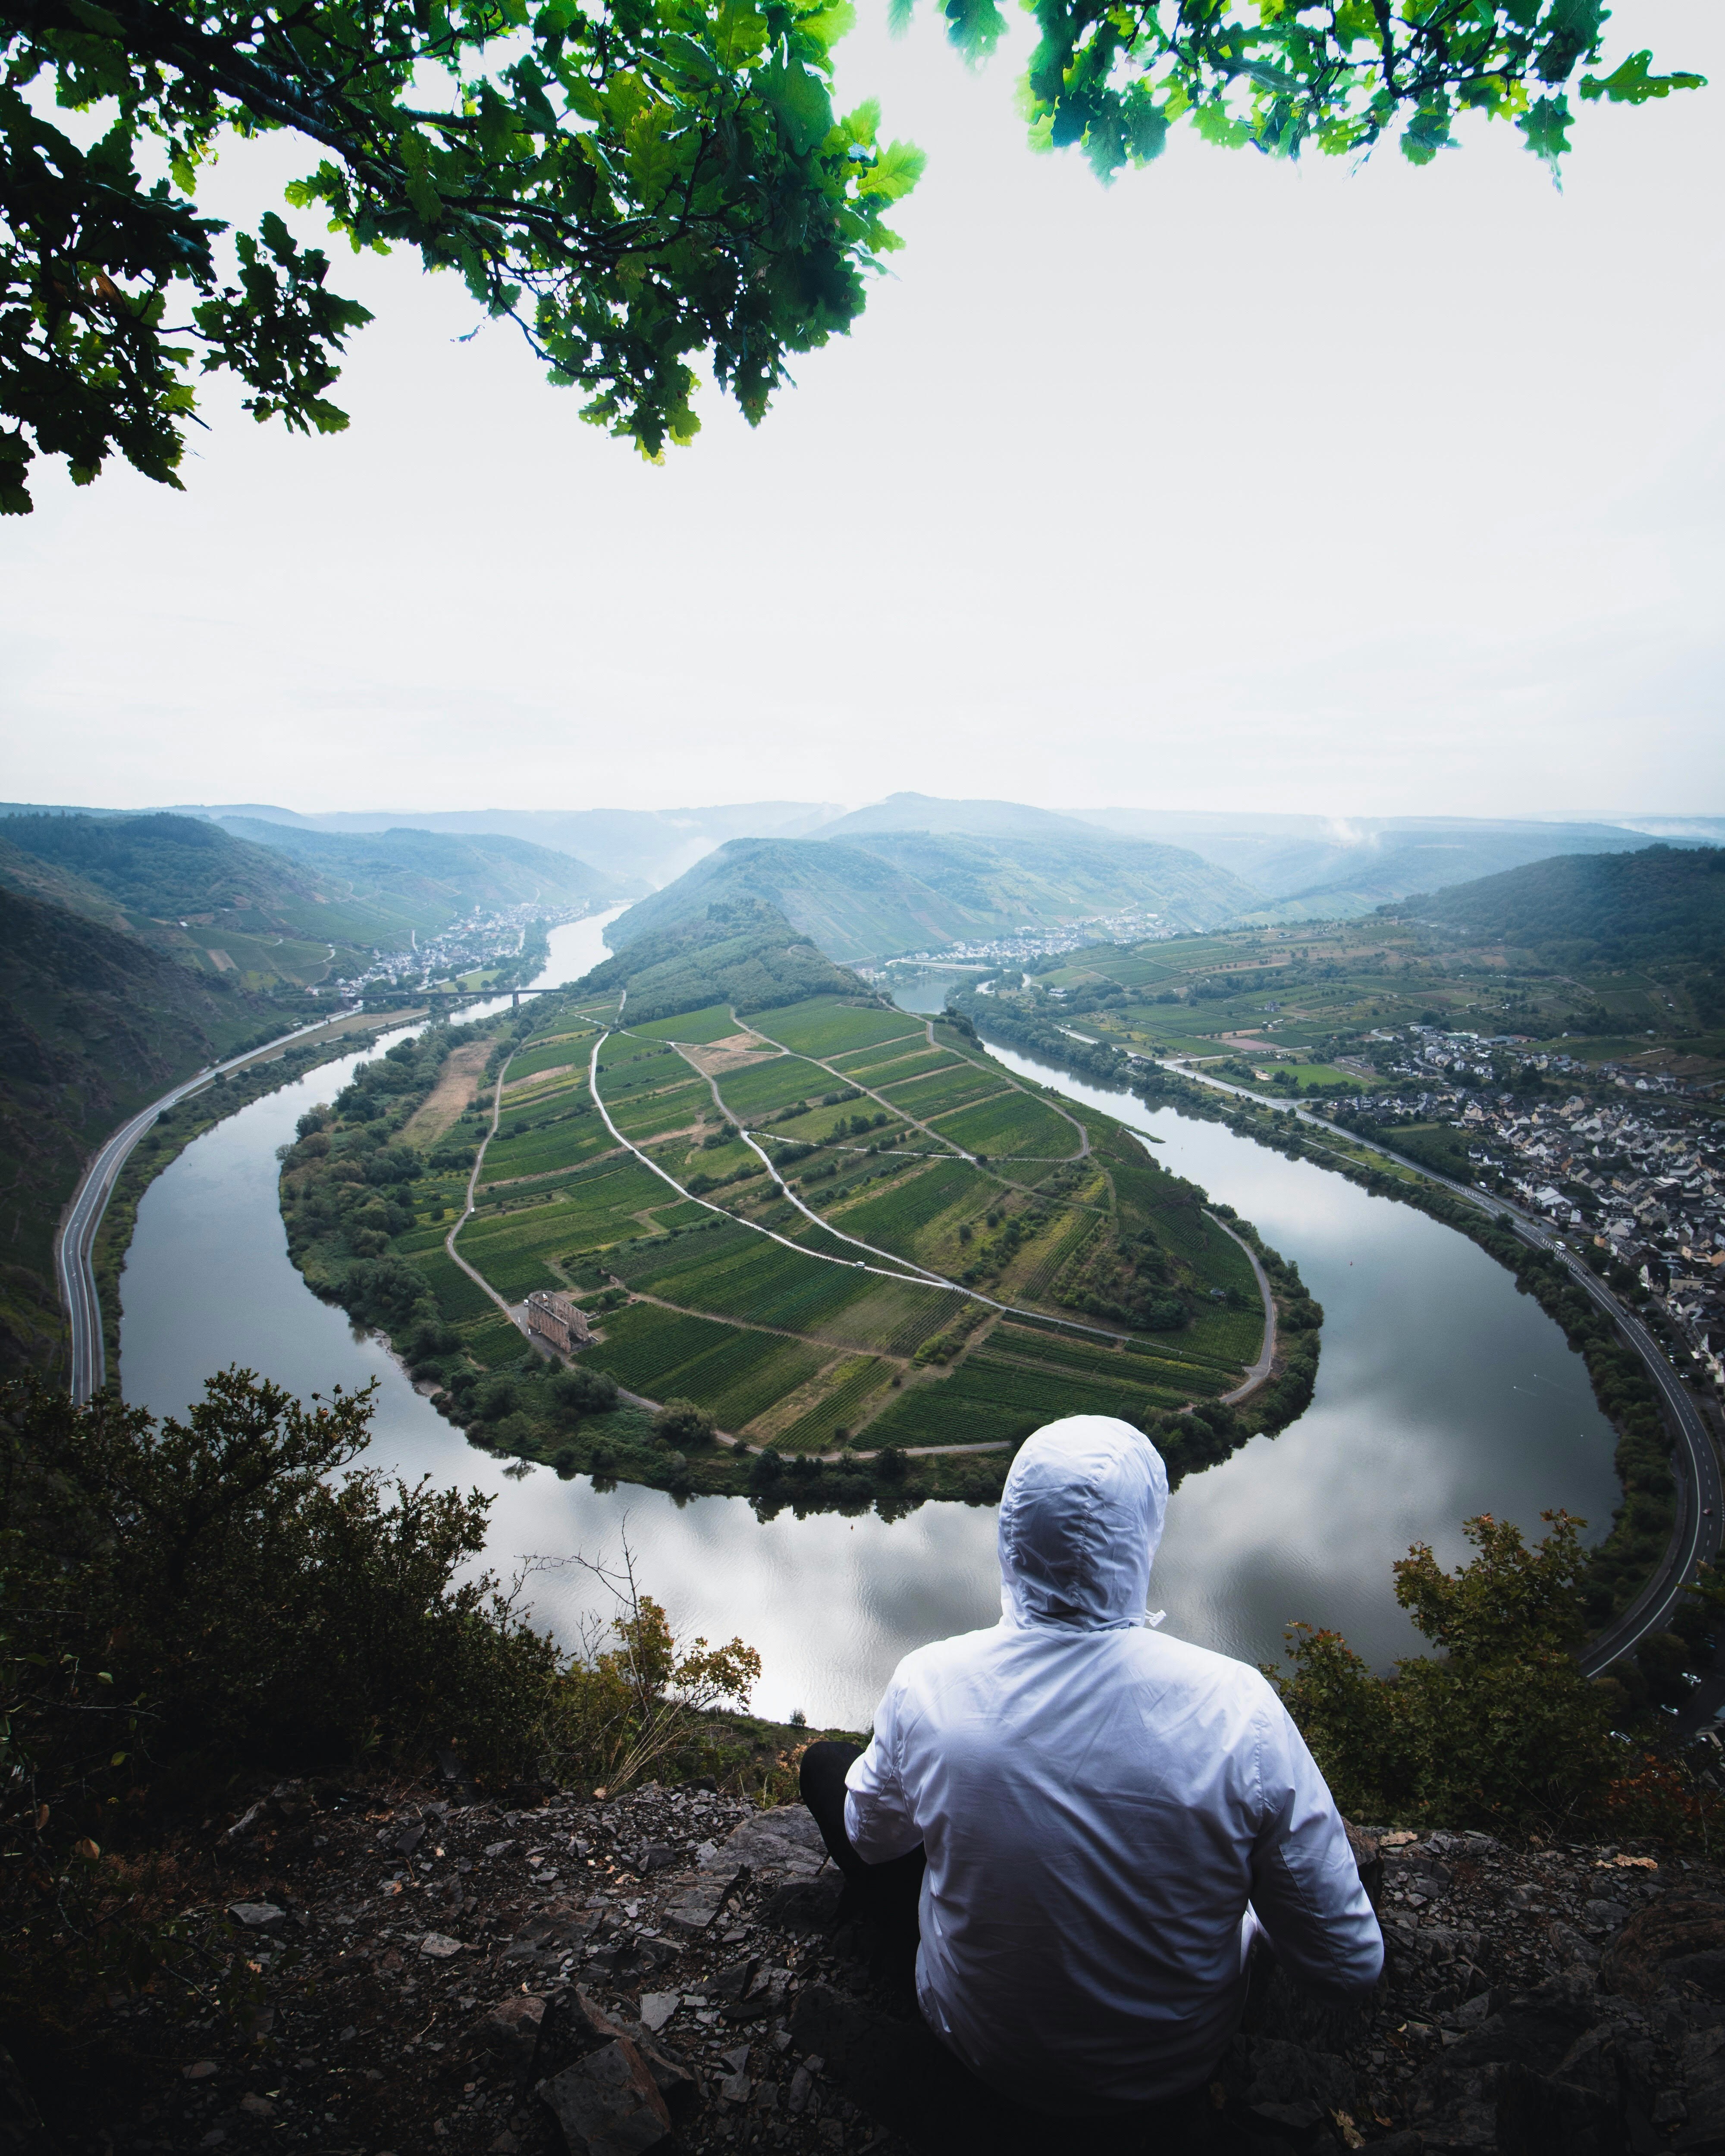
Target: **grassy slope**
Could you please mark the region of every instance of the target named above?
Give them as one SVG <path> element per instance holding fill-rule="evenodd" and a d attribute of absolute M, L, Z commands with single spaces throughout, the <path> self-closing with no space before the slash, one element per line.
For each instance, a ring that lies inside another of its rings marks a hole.
<path fill-rule="evenodd" d="M 180 1078 L 268 1029 L 268 1014 L 245 994 L 204 980 L 127 934 L 14 890 L 0 888 L 0 1169 L 5 1188 L 5 1264 L 0 1274 L 0 1363 L 57 1368 L 64 1337 L 52 1279 L 52 1242 L 57 1223 L 89 1153 L 118 1122 Z"/>

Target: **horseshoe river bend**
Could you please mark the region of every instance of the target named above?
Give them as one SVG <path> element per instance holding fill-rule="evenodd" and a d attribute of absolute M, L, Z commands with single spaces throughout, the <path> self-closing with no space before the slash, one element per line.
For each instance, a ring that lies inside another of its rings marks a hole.
<path fill-rule="evenodd" d="M 1466 1553 L 1461 1521 L 1487 1510 L 1537 1534 L 1541 1511 L 1562 1506 L 1604 1532 L 1617 1497 L 1611 1429 L 1594 1401 L 1584 1367 L 1553 1323 L 1481 1250 L 1434 1220 L 1304 1161 L 1290 1161 L 1214 1123 L 1183 1117 L 993 1048 L 999 1060 L 1157 1137 L 1160 1161 L 1234 1207 L 1298 1267 L 1327 1313 L 1316 1395 L 1305 1414 L 1274 1440 L 1256 1436 L 1221 1466 L 1188 1477 L 1173 1497 L 1151 1591 L 1170 1631 L 1257 1664 L 1279 1659 L 1284 1627 L 1295 1619 L 1337 1628 L 1379 1666 L 1420 1645 L 1394 1598 L 1390 1565 L 1417 1538 L 1452 1565 Z M 163 1414 L 183 1412 L 212 1370 L 237 1362 L 302 1394 L 377 1382 L 370 1465 L 492 1493 L 490 1566 L 507 1577 L 525 1557 L 618 1556 L 625 1529 L 641 1580 L 682 1628 L 747 1640 L 763 1656 L 756 1710 L 781 1719 L 799 1707 L 815 1726 L 864 1727 L 896 1658 L 920 1642 L 992 1622 L 998 1613 L 993 1508 L 931 1502 L 898 1522 L 827 1514 L 759 1522 L 743 1498 L 672 1496 L 625 1484 L 610 1491 L 478 1450 L 439 1418 L 377 1342 L 311 1294 L 290 1262 L 276 1197 L 277 1154 L 304 1110 L 343 1085 L 357 1055 L 257 1100 L 195 1140 L 146 1192 L 122 1278 L 121 1383 L 127 1400 Z M 584 1573 L 568 1565 L 534 1574 L 536 1616 L 572 1642 L 594 1593 Z M 599 915 L 553 929 L 543 983 L 573 980 L 605 955 Z M 939 1007 L 939 983 L 904 1000 Z"/>

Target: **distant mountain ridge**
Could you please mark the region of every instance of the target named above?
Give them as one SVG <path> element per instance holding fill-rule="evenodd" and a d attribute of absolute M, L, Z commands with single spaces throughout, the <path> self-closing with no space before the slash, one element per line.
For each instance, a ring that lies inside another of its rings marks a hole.
<path fill-rule="evenodd" d="M 323 877 L 344 882 L 357 898 L 396 908 L 416 927 L 437 926 L 477 906 L 491 911 L 539 901 L 561 906 L 627 896 L 614 880 L 567 853 L 518 838 L 496 834 L 460 835 L 401 826 L 367 834 L 336 834 L 237 817 L 223 817 L 216 825 L 244 842 L 278 852 Z"/>
<path fill-rule="evenodd" d="M 0 816 L 0 881 L 120 930 L 207 974 L 227 974 L 253 989 L 317 982 L 336 969 L 336 951 L 402 950 L 472 912 L 538 904 L 563 913 L 619 894 L 612 880 L 565 854 L 510 838 L 464 839 L 408 830 L 355 840 L 257 823 L 174 815 L 97 816 L 48 812 Z"/>
<path fill-rule="evenodd" d="M 1257 901 L 1258 895 L 1238 879 L 1186 850 L 1139 841 L 1114 840 L 1081 831 L 1075 837 L 1015 837 L 993 843 L 958 834 L 903 832 L 789 841 L 736 840 L 706 856 L 675 883 L 632 908 L 606 932 L 614 948 L 622 950 L 643 933 L 704 914 L 714 902 L 756 901 L 773 906 L 839 963 L 851 963 L 966 939 L 987 938 L 1132 908 L 1160 914 L 1178 930 L 1214 927 Z"/>
<path fill-rule="evenodd" d="M 1262 894 L 1252 919 L 1295 921 L 1358 917 L 1418 891 L 1434 891 L 1563 854 L 1625 853 L 1645 846 L 1647 834 L 1635 824 L 1502 819 L 1324 817 L 1244 813 L 1099 809 L 1081 814 L 1112 831 L 1169 839 L 1232 871 Z"/>

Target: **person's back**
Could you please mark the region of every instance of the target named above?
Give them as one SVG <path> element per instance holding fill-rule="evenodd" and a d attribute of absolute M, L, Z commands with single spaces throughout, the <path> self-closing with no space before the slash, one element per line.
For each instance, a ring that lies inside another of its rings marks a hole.
<path fill-rule="evenodd" d="M 849 1768 L 844 1820 L 856 1855 L 873 1865 L 925 1846 L 917 1983 L 924 2016 L 955 2052 L 993 2087 L 1038 2108 L 1067 2113 L 1120 2109 L 1178 2094 L 1203 2079 L 1230 2037 L 1242 2003 L 1253 1910 L 1290 1972 L 1332 1994 L 1367 1990 L 1381 1969 L 1382 1941 L 1328 1790 L 1271 1688 L 1255 1670 L 1146 1627 L 1145 1594 L 1167 1491 L 1154 1449 L 1127 1424 L 1086 1416 L 1050 1426 L 1020 1450 L 1003 1499 L 999 1531 L 1004 1615 L 999 1627 L 922 1648 L 901 1662 L 877 1714 L 874 1742 Z"/>

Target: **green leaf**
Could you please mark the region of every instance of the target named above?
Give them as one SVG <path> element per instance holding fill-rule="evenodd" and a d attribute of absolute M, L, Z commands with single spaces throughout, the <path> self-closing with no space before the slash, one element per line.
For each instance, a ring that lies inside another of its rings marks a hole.
<path fill-rule="evenodd" d="M 824 83 L 799 64 L 775 60 L 771 66 L 757 72 L 753 79 L 755 90 L 775 113 L 796 155 L 805 156 L 823 141 L 834 126 L 831 100 Z"/>
<path fill-rule="evenodd" d="M 1569 148 L 1566 133 L 1572 118 L 1566 98 L 1562 95 L 1540 98 L 1516 124 L 1526 138 L 1529 148 L 1557 174 L 1559 159 Z"/>
<path fill-rule="evenodd" d="M 850 0 L 829 0 L 829 3 L 796 18 L 796 36 L 810 39 L 820 52 L 826 53 L 851 31 L 856 20 L 856 10 Z"/>
<path fill-rule="evenodd" d="M 914 145 L 895 141 L 881 153 L 874 166 L 865 172 L 857 183 L 858 195 L 875 197 L 884 202 L 896 201 L 908 194 L 922 178 L 927 164 L 926 154 Z"/>
<path fill-rule="evenodd" d="M 1592 102 L 1604 97 L 1612 101 L 1639 105 L 1651 100 L 1663 99 L 1673 90 L 1688 90 L 1706 86 L 1706 77 L 1682 71 L 1657 77 L 1648 73 L 1653 55 L 1649 49 L 1631 54 L 1610 75 L 1602 79 L 1591 75 L 1583 76 L 1579 90 L 1583 99 Z"/>

